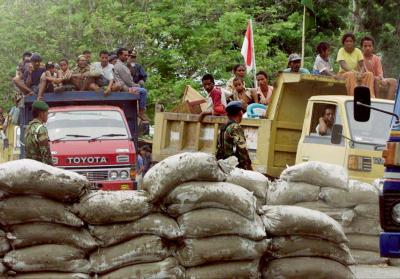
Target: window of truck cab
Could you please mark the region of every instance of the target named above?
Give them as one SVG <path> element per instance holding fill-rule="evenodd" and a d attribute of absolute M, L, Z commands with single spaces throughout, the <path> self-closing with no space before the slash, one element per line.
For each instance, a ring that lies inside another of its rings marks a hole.
<path fill-rule="evenodd" d="M 312 112 L 310 120 L 309 127 L 307 127 L 306 135 L 304 139 L 304 143 L 325 144 L 331 144 L 331 135 L 318 135 L 317 129 L 319 122 L 320 117 L 323 117 L 324 113 L 327 108 L 332 108 L 334 111 L 334 124 L 342 124 L 340 110 L 336 103 L 318 102 L 314 102 L 312 105 Z M 344 141 L 340 144 L 343 145 Z"/>
<path fill-rule="evenodd" d="M 63 138 L 66 140 L 87 140 L 91 138 L 101 137 L 102 140 L 107 139 L 128 139 L 129 133 L 120 111 L 116 110 L 62 110 L 56 111 L 57 110 L 49 112 L 48 119 L 46 126 L 48 130 L 50 140 L 53 140 Z M 100 137 L 107 134 L 117 134 L 120 136 L 106 137 L 108 136 Z M 67 135 L 78 135 L 83 137 L 73 137 Z"/>

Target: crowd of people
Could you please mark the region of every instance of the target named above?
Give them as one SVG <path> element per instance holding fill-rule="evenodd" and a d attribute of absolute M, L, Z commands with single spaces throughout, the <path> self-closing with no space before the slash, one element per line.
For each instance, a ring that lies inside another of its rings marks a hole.
<path fill-rule="evenodd" d="M 336 61 L 339 65 L 339 70 L 337 74 L 333 70 L 332 63 L 329 58 L 331 48 L 329 43 L 325 42 L 320 42 L 316 48 L 317 55 L 311 73 L 308 69 L 301 67 L 302 58 L 296 53 L 290 54 L 288 58 L 288 67 L 281 71 L 285 73 L 292 73 L 322 75 L 344 80 L 346 85 L 347 94 L 351 96 L 354 94 L 354 88 L 359 85 L 368 87 L 372 97 L 394 100 L 397 86 L 397 80 L 392 78 L 385 78 L 383 72 L 381 60 L 374 52 L 374 38 L 367 36 L 363 37 L 360 41 L 360 49 L 356 47 L 356 39 L 353 33 L 346 33 L 342 38 L 342 47 L 338 50 Z M 246 86 L 246 69 L 244 65 L 237 64 L 233 69 L 233 76 L 227 83 L 225 88 L 215 86 L 214 77 L 209 74 L 203 75 L 202 82 L 203 87 L 208 94 L 207 103 L 207 110 L 201 113 L 199 119 L 201 122 L 205 115 L 226 115 L 225 108 L 230 101 L 241 101 L 243 109 L 246 110 L 248 106 L 254 103 L 258 103 L 267 106 L 271 100 L 273 88 L 269 83 L 269 75 L 264 71 L 260 71 L 256 73 L 257 85 L 253 86 L 252 85 Z"/>
<path fill-rule="evenodd" d="M 90 51 L 85 51 L 77 57 L 75 68 L 70 69 L 69 62 L 67 59 L 62 59 L 56 63 L 49 61 L 44 64 L 40 55 L 35 53 L 25 52 L 22 57 L 21 61 L 17 67 L 16 74 L 12 81 L 17 91 L 17 102 L 25 95 L 37 95 L 37 100 L 44 100 L 44 92 L 82 91 L 98 91 L 103 90 L 104 94 L 108 95 L 112 92 L 116 92 L 121 91 L 139 95 L 139 111 L 138 116 L 144 121 L 150 121 L 145 112 L 147 101 L 147 92 L 145 85 L 147 75 L 142 66 L 136 62 L 137 53 L 133 50 L 129 50 L 125 48 L 119 48 L 116 52 L 100 51 L 97 62 L 92 62 L 92 55 Z"/>

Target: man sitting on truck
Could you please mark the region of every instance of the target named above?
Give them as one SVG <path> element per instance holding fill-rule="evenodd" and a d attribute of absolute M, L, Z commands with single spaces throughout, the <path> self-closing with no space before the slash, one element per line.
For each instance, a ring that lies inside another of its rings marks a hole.
<path fill-rule="evenodd" d="M 301 67 L 301 58 L 297 53 L 293 53 L 289 55 L 288 62 L 288 68 L 285 69 L 281 72 L 288 73 L 295 73 L 306 74 L 310 74 L 309 70 Z"/>
<path fill-rule="evenodd" d="M 100 73 L 95 72 L 91 71 L 91 69 L 88 63 L 87 57 L 86 56 L 82 54 L 83 55 L 79 55 L 77 61 L 77 65 L 73 70 L 71 78 L 72 83 L 74 84 L 78 91 L 90 90 L 97 91 L 99 90 L 99 86 L 95 83 L 95 79 L 100 76 Z"/>
<path fill-rule="evenodd" d="M 62 82 L 64 91 L 71 91 L 75 89 L 74 85 L 73 85 L 71 80 L 72 74 L 71 70 L 69 68 L 69 63 L 67 59 L 64 58 L 59 61 L 60 70 L 59 68 L 58 74 L 62 80 Z"/>
<path fill-rule="evenodd" d="M 227 101 L 232 95 L 232 93 L 217 86 L 216 88 L 214 78 L 211 74 L 205 74 L 202 78 L 202 83 L 203 87 L 208 94 L 207 99 L 207 109 L 199 115 L 199 122 L 202 122 L 203 118 L 207 115 L 211 115 L 220 116 L 226 115 L 225 107 L 227 106 Z"/>
<path fill-rule="evenodd" d="M 111 91 L 120 91 L 121 87 L 118 82 L 114 81 L 114 65 L 109 63 L 109 55 L 108 51 L 102 50 L 99 54 L 100 62 L 96 62 L 92 63 L 91 67 L 95 69 L 96 72 L 100 72 L 101 76 L 98 81 L 98 85 L 102 86 L 100 87 L 105 87 L 104 93 L 105 95 L 109 95 Z"/>
<path fill-rule="evenodd" d="M 135 94 L 139 94 L 140 97 L 139 102 L 139 112 L 138 117 L 144 121 L 149 121 L 149 117 L 145 114 L 147 99 L 147 89 L 139 87 L 139 85 L 134 82 L 130 71 L 126 64 L 128 59 L 128 50 L 125 48 L 120 48 L 117 52 L 118 59 L 114 66 L 114 78 L 121 86 L 122 91 L 131 93 Z"/>
<path fill-rule="evenodd" d="M 63 90 L 62 79 L 59 74 L 53 62 L 50 62 L 46 63 L 46 71 L 42 74 L 39 89 L 37 100 L 42 100 L 45 92 L 62 92 Z"/>
<path fill-rule="evenodd" d="M 25 68 L 23 79 L 15 79 L 14 82 L 18 89 L 26 95 L 30 95 L 37 94 L 39 90 L 40 79 L 42 75 L 46 70 L 41 64 L 42 59 L 40 55 L 34 53 L 31 57 L 31 66 L 26 69 Z"/>
<path fill-rule="evenodd" d="M 383 70 L 381 60 L 378 56 L 374 54 L 374 38 L 366 36 L 361 39 L 361 46 L 363 54 L 364 60 L 364 65 L 366 70 L 373 73 L 375 79 L 374 84 L 375 93 L 378 98 L 383 98 L 387 99 L 394 100 L 397 87 L 397 80 L 392 78 L 384 78 L 383 74 Z"/>
<path fill-rule="evenodd" d="M 319 136 L 328 136 L 332 135 L 332 128 L 335 121 L 335 106 L 331 105 L 329 105 L 324 108 L 324 112 L 322 117 L 319 118 L 319 123 L 316 128 L 316 131 Z"/>

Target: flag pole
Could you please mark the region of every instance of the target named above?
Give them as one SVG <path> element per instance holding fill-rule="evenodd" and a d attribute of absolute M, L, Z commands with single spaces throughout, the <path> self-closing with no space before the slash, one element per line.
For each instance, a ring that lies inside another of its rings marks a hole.
<path fill-rule="evenodd" d="M 306 11 L 306 7 L 307 6 L 303 5 L 304 9 L 303 10 L 303 16 L 302 33 L 302 44 L 301 61 L 301 67 L 305 66 L 304 65 L 304 60 L 305 44 L 305 19 Z"/>
<path fill-rule="evenodd" d="M 254 39 L 254 35 L 252 19 L 250 17 L 250 22 L 251 30 L 252 34 L 251 35 L 252 42 L 251 42 L 253 57 L 253 61 L 254 69 L 253 67 L 254 81 L 254 85 L 255 89 L 257 87 L 256 70 L 256 63 L 255 56 Z"/>

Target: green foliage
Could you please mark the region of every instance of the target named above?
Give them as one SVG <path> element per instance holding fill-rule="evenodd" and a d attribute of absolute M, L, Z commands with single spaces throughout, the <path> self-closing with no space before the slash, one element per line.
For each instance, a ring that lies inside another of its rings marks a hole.
<path fill-rule="evenodd" d="M 57 61 L 64 57 L 72 61 L 84 50 L 89 49 L 93 54 L 93 60 L 97 60 L 97 54 L 101 49 L 114 50 L 120 46 L 133 47 L 138 51 L 139 61 L 150 75 L 146 85 L 149 90 L 149 109 L 158 101 L 170 108 L 180 101 L 184 86 L 188 83 L 200 90 L 200 77 L 205 73 L 210 72 L 219 80 L 227 80 L 231 75 L 230 71 L 235 64 L 244 62 L 240 52 L 248 19 L 253 17 L 254 35 L 257 69 L 274 73 L 286 67 L 288 54 L 301 51 L 301 33 L 303 13 L 302 1 L 296 0 L 164 0 L 157 1 L 145 0 L 0 0 L 0 35 L 2 39 L 0 46 L 0 95 L 1 105 L 10 106 L 13 90 L 10 82 L 21 54 L 26 50 L 40 53 L 45 60 Z M 397 53 L 400 45 L 400 27 L 398 22 L 400 7 L 399 1 L 360 0 L 364 16 L 362 20 L 364 32 L 371 33 L 376 39 L 378 48 L 383 57 L 386 72 L 393 76 L 398 76 L 400 62 Z M 351 0 L 307 0 L 307 5 L 312 2 L 317 25 L 306 32 L 305 67 L 312 68 L 315 55 L 315 46 L 321 41 L 328 41 L 333 45 L 332 59 L 340 46 L 340 34 L 352 29 Z"/>

